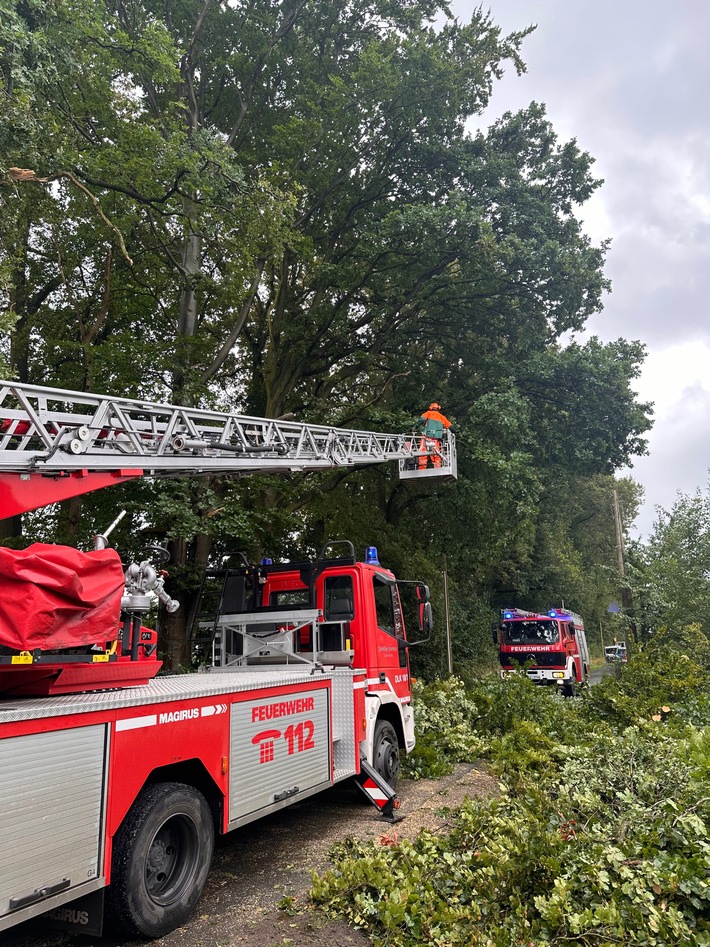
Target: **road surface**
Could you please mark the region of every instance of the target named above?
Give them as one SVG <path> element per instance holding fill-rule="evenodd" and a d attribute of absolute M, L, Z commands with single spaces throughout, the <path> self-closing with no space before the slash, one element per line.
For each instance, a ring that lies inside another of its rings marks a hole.
<path fill-rule="evenodd" d="M 604 664 L 590 672 L 590 684 L 593 685 L 600 683 L 603 677 L 613 673 L 615 669 L 619 666 L 612 662 L 605 662 Z"/>

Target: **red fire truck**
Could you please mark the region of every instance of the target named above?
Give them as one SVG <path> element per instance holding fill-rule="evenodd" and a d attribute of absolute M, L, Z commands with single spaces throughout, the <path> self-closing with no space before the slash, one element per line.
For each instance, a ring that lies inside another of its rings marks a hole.
<path fill-rule="evenodd" d="M 379 563 L 374 546 L 360 563 L 349 541 L 331 542 L 313 562 L 250 564 L 240 555 L 207 572 L 194 617 L 191 643 L 200 672 L 160 677 L 155 634 L 141 623 L 156 594 L 170 610 L 176 606 L 164 590 L 159 548 L 124 569 L 116 552 L 107 547 L 108 529 L 90 552 L 37 544 L 23 551 L 2 550 L 0 568 L 0 714 L 0 931 L 41 914 L 98 934 L 104 913 L 113 927 L 134 935 L 159 937 L 183 923 L 198 902 L 209 871 L 215 833 L 225 833 L 310 796 L 344 779 L 354 779 L 386 818 L 394 818 L 399 754 L 414 747 L 408 648 L 405 615 L 409 595 L 422 641 L 429 635 L 432 620 L 427 586 L 420 582 L 401 583 Z M 401 476 L 456 476 L 454 440 L 442 444 L 443 466 L 418 471 L 418 443 L 408 435 L 382 435 L 231 415 L 0 381 L 0 516 L 8 516 L 131 478 L 319 468 L 399 460 Z"/>
<path fill-rule="evenodd" d="M 574 696 L 577 684 L 587 683 L 589 676 L 590 662 L 582 617 L 565 608 L 554 608 L 543 614 L 511 608 L 501 610 L 501 622 L 494 627 L 493 636 L 494 642 L 499 648 L 499 656 L 502 676 L 523 669 L 529 678 L 539 684 L 556 684 L 565 696 Z"/>

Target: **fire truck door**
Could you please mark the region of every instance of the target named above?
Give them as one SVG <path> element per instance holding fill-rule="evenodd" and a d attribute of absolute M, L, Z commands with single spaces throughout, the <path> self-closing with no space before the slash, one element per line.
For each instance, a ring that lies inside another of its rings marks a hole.
<path fill-rule="evenodd" d="M 373 578 L 373 586 L 378 627 L 377 640 L 377 664 L 381 674 L 385 675 L 387 680 L 399 697 L 407 697 L 409 690 L 409 665 L 408 650 L 405 645 L 404 623 L 397 585 L 381 579 L 376 574 Z"/>

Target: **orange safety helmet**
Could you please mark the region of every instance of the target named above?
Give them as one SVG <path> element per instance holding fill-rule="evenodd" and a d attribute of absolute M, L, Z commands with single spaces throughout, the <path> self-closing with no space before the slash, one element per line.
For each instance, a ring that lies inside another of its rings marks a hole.
<path fill-rule="evenodd" d="M 429 410 L 441 410 L 441 405 L 435 402 L 429 405 Z"/>

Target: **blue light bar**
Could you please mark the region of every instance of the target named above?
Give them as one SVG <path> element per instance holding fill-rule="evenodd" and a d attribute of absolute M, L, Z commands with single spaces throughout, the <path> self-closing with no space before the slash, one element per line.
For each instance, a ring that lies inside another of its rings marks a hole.
<path fill-rule="evenodd" d="M 366 549 L 366 554 L 365 559 L 366 563 L 376 565 L 380 565 L 378 557 L 378 552 L 376 547 L 372 546 L 368 546 Z"/>
<path fill-rule="evenodd" d="M 263 557 L 260 564 L 265 566 L 274 564 L 272 558 L 268 557 Z"/>
<path fill-rule="evenodd" d="M 555 618 L 558 614 L 556 610 L 553 609 L 548 612 L 549 617 Z"/>
<path fill-rule="evenodd" d="M 510 611 L 505 611 L 503 615 L 504 620 L 509 620 L 513 618 L 513 613 Z"/>

